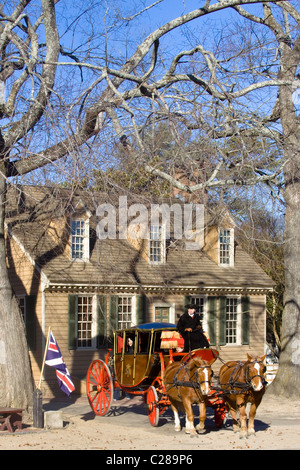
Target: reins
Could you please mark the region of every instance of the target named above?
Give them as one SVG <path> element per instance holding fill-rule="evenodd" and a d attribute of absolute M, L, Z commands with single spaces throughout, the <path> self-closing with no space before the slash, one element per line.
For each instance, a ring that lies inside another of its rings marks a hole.
<path fill-rule="evenodd" d="M 204 380 L 199 382 L 199 378 L 198 369 L 203 368 L 207 368 L 211 369 L 211 366 L 207 365 L 204 365 L 196 366 L 196 370 L 194 374 L 195 380 L 193 380 L 193 377 L 189 377 L 189 381 L 182 380 L 178 380 L 178 375 L 182 369 L 185 369 L 186 374 L 188 373 L 188 369 L 187 367 L 188 363 L 186 359 L 181 365 L 176 372 L 171 383 L 167 384 L 171 386 L 167 389 L 167 391 L 174 387 L 176 387 L 178 394 L 178 395 L 181 399 L 180 394 L 178 388 L 181 387 L 186 387 L 193 388 L 197 394 L 200 392 L 201 387 L 201 383 L 202 384 L 206 382 L 210 385 L 210 381 Z"/>
<path fill-rule="evenodd" d="M 195 380 L 193 380 L 193 377 L 189 377 L 189 381 L 183 380 L 178 380 L 178 374 L 185 368 L 188 375 L 188 363 L 191 356 L 188 356 L 178 369 L 175 374 L 172 381 L 167 384 L 168 386 L 167 391 L 176 386 L 176 388 L 180 399 L 179 387 L 186 387 L 193 388 L 198 396 L 201 394 L 201 383 L 209 382 L 213 392 L 211 396 L 220 394 L 224 395 L 245 393 L 253 389 L 252 380 L 259 376 L 264 386 L 266 382 L 262 375 L 258 374 L 250 377 L 249 368 L 251 364 L 256 363 L 262 364 L 262 361 L 254 361 L 246 362 L 238 361 L 233 370 L 227 383 L 220 383 L 220 377 L 218 377 L 218 384 L 213 384 L 209 381 L 199 381 L 198 368 L 211 368 L 211 366 L 206 365 L 198 366 L 194 374 Z M 245 374 L 244 372 L 245 382 L 239 381 L 241 373 L 244 369 L 245 367 Z M 230 368 L 224 360 L 218 356 L 215 358 L 218 359 L 225 365 Z M 213 376 L 213 370 L 212 372 L 211 379 Z M 212 352 L 215 356 L 213 349 Z"/>
<path fill-rule="evenodd" d="M 235 394 L 242 393 L 239 391 L 248 391 L 253 388 L 252 381 L 255 377 L 259 377 L 262 381 L 263 385 L 265 384 L 265 380 L 263 376 L 259 374 L 250 377 L 249 369 L 250 365 L 254 363 L 258 363 L 262 364 L 262 361 L 253 361 L 246 363 L 238 361 L 236 366 L 231 374 L 228 382 L 223 384 L 219 383 L 222 391 L 223 387 L 230 386 L 231 390 L 230 391 L 224 390 L 225 393 L 237 393 Z M 245 367 L 245 382 L 238 381 L 240 374 Z M 240 389 L 236 390 L 233 389 Z"/>

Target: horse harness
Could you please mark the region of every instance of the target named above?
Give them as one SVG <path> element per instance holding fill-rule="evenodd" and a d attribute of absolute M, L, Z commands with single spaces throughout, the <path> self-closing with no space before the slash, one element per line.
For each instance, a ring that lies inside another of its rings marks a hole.
<path fill-rule="evenodd" d="M 246 364 L 242 361 L 238 361 L 236 366 L 232 372 L 229 379 L 228 383 L 224 384 L 219 384 L 219 386 L 213 385 L 214 395 L 221 391 L 223 395 L 232 394 L 238 394 L 250 392 L 252 385 L 251 381 L 256 377 L 260 377 L 264 387 L 266 382 L 264 377 L 259 374 L 250 377 L 249 367 L 253 362 L 262 364 L 262 361 L 252 361 L 248 363 L 246 368 L 245 375 L 245 382 L 240 382 L 236 380 L 243 368 Z M 203 368 L 211 368 L 211 366 L 205 365 L 197 367 L 194 376 L 196 380 L 183 381 L 185 380 L 178 380 L 178 375 L 182 369 L 187 368 L 187 363 L 185 360 L 181 365 L 175 374 L 171 383 L 168 383 L 170 386 L 167 391 L 174 387 L 176 387 L 179 399 L 181 399 L 179 387 L 188 387 L 193 388 L 195 392 L 198 395 L 199 399 L 201 394 L 200 390 L 201 384 L 207 382 L 210 384 L 210 382 L 205 380 L 200 382 L 199 379 L 198 369 Z M 225 391 L 222 386 L 229 385 L 230 389 Z M 211 379 L 214 374 L 212 369 Z"/>
<path fill-rule="evenodd" d="M 178 396 L 181 400 L 181 397 L 179 391 L 179 387 L 189 387 L 194 389 L 197 394 L 200 390 L 201 384 L 205 383 L 206 382 L 210 384 L 210 381 L 204 380 L 199 382 L 199 378 L 198 369 L 211 368 L 211 366 L 207 365 L 198 366 L 194 374 L 195 380 L 190 379 L 192 380 L 186 381 L 182 380 L 178 380 L 178 376 L 179 372 L 183 369 L 186 369 L 186 373 L 187 371 L 187 362 L 183 362 L 179 368 L 176 372 L 171 383 L 167 383 L 171 386 L 167 389 L 169 390 L 174 387 L 176 387 L 178 395 Z M 211 370 L 212 374 L 211 373 L 211 378 L 213 375 L 213 371 Z"/>
<path fill-rule="evenodd" d="M 229 379 L 228 384 L 220 384 L 221 387 L 225 385 L 230 385 L 231 391 L 223 391 L 226 393 L 236 393 L 236 394 L 240 393 L 240 390 L 236 391 L 236 388 L 240 389 L 243 391 L 250 391 L 252 388 L 252 380 L 256 377 L 260 377 L 264 386 L 266 383 L 265 378 L 259 374 L 257 374 L 251 377 L 249 371 L 249 366 L 254 363 L 258 363 L 262 364 L 262 361 L 252 361 L 248 363 L 246 368 L 245 375 L 245 382 L 240 382 L 235 380 L 239 375 L 243 368 L 246 364 L 244 362 L 238 361 L 236 366 L 231 374 Z"/>

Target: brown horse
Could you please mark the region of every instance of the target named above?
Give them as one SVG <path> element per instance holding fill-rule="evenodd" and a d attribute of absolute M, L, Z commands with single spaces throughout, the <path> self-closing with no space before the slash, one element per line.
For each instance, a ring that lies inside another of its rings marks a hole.
<path fill-rule="evenodd" d="M 247 403 L 251 404 L 249 413 L 248 434 L 255 434 L 254 425 L 254 421 L 257 409 L 261 401 L 265 391 L 264 369 L 265 367 L 263 363 L 266 355 L 260 357 L 248 355 L 247 356 L 248 360 L 244 362 L 235 361 L 227 363 L 221 367 L 219 374 L 219 380 L 221 388 L 225 391 L 224 398 L 229 407 L 230 413 L 233 419 L 233 428 L 234 432 L 241 431 L 241 437 L 247 437 L 247 418 L 246 407 Z M 239 429 L 239 425 L 237 419 L 237 412 L 239 412 L 241 429 Z"/>
<path fill-rule="evenodd" d="M 168 365 L 165 371 L 165 379 L 167 388 L 167 392 L 174 415 L 175 423 L 175 431 L 181 431 L 179 415 L 179 410 L 186 412 L 186 433 L 192 436 L 197 434 L 194 424 L 194 415 L 192 409 L 193 403 L 199 403 L 200 414 L 197 429 L 200 433 L 204 431 L 204 424 L 206 417 L 206 407 L 205 398 L 210 393 L 211 381 L 213 373 L 210 365 L 216 360 L 206 361 L 199 357 L 195 357 L 188 361 L 178 362 L 174 362 Z"/>

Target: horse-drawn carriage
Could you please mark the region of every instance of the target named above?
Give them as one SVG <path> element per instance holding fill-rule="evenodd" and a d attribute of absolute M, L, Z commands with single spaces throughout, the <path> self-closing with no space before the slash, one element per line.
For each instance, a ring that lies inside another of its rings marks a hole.
<path fill-rule="evenodd" d="M 211 387 L 211 378 L 212 374 L 211 365 L 218 357 L 217 349 L 198 349 L 185 354 L 181 349 L 180 337 L 174 324 L 158 323 L 148 323 L 132 328 L 115 331 L 114 336 L 113 356 L 108 351 L 105 361 L 95 359 L 90 365 L 87 375 L 87 393 L 90 406 L 96 415 L 106 415 L 109 411 L 112 403 L 115 389 L 119 389 L 128 394 L 144 396 L 150 423 L 154 426 L 158 425 L 160 415 L 171 405 L 170 394 L 174 389 L 179 390 L 179 387 L 191 387 L 195 393 L 205 393 L 205 388 L 209 379 L 209 386 L 205 400 L 207 406 L 213 406 L 216 426 L 221 427 L 227 412 L 227 407 L 222 395 Z M 193 360 L 197 362 L 196 379 L 184 378 L 181 372 L 191 368 Z M 174 375 L 171 381 L 166 380 L 166 371 L 172 369 L 171 364 L 178 365 L 174 368 Z M 200 380 L 199 371 L 203 373 L 206 379 Z M 207 377 L 206 368 L 210 371 Z"/>

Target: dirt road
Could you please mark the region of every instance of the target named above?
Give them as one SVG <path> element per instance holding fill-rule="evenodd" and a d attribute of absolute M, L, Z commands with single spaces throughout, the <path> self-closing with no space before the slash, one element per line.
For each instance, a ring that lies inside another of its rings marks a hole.
<path fill-rule="evenodd" d="M 158 427 L 152 427 L 149 422 L 146 409 L 141 398 L 125 399 L 114 402 L 109 415 L 100 417 L 94 415 L 85 397 L 79 398 L 75 401 L 55 401 L 44 403 L 44 411 L 61 409 L 63 413 L 64 425 L 62 429 L 34 429 L 30 426 L 22 431 L 11 434 L 0 432 L 0 450 L 95 450 L 118 451 L 132 451 L 149 450 L 156 455 L 159 451 L 170 450 L 185 454 L 192 450 L 300 450 L 300 397 L 297 401 L 287 400 L 282 397 L 276 398 L 265 395 L 257 414 L 255 423 L 256 435 L 245 439 L 240 439 L 239 434 L 233 433 L 231 418 L 227 419 L 225 426 L 221 429 L 216 428 L 213 420 L 212 409 L 208 409 L 208 416 L 206 422 L 206 434 L 192 438 L 185 433 L 183 415 L 182 420 L 183 428 L 181 432 L 175 432 L 172 414 L 170 408 L 160 418 Z"/>

